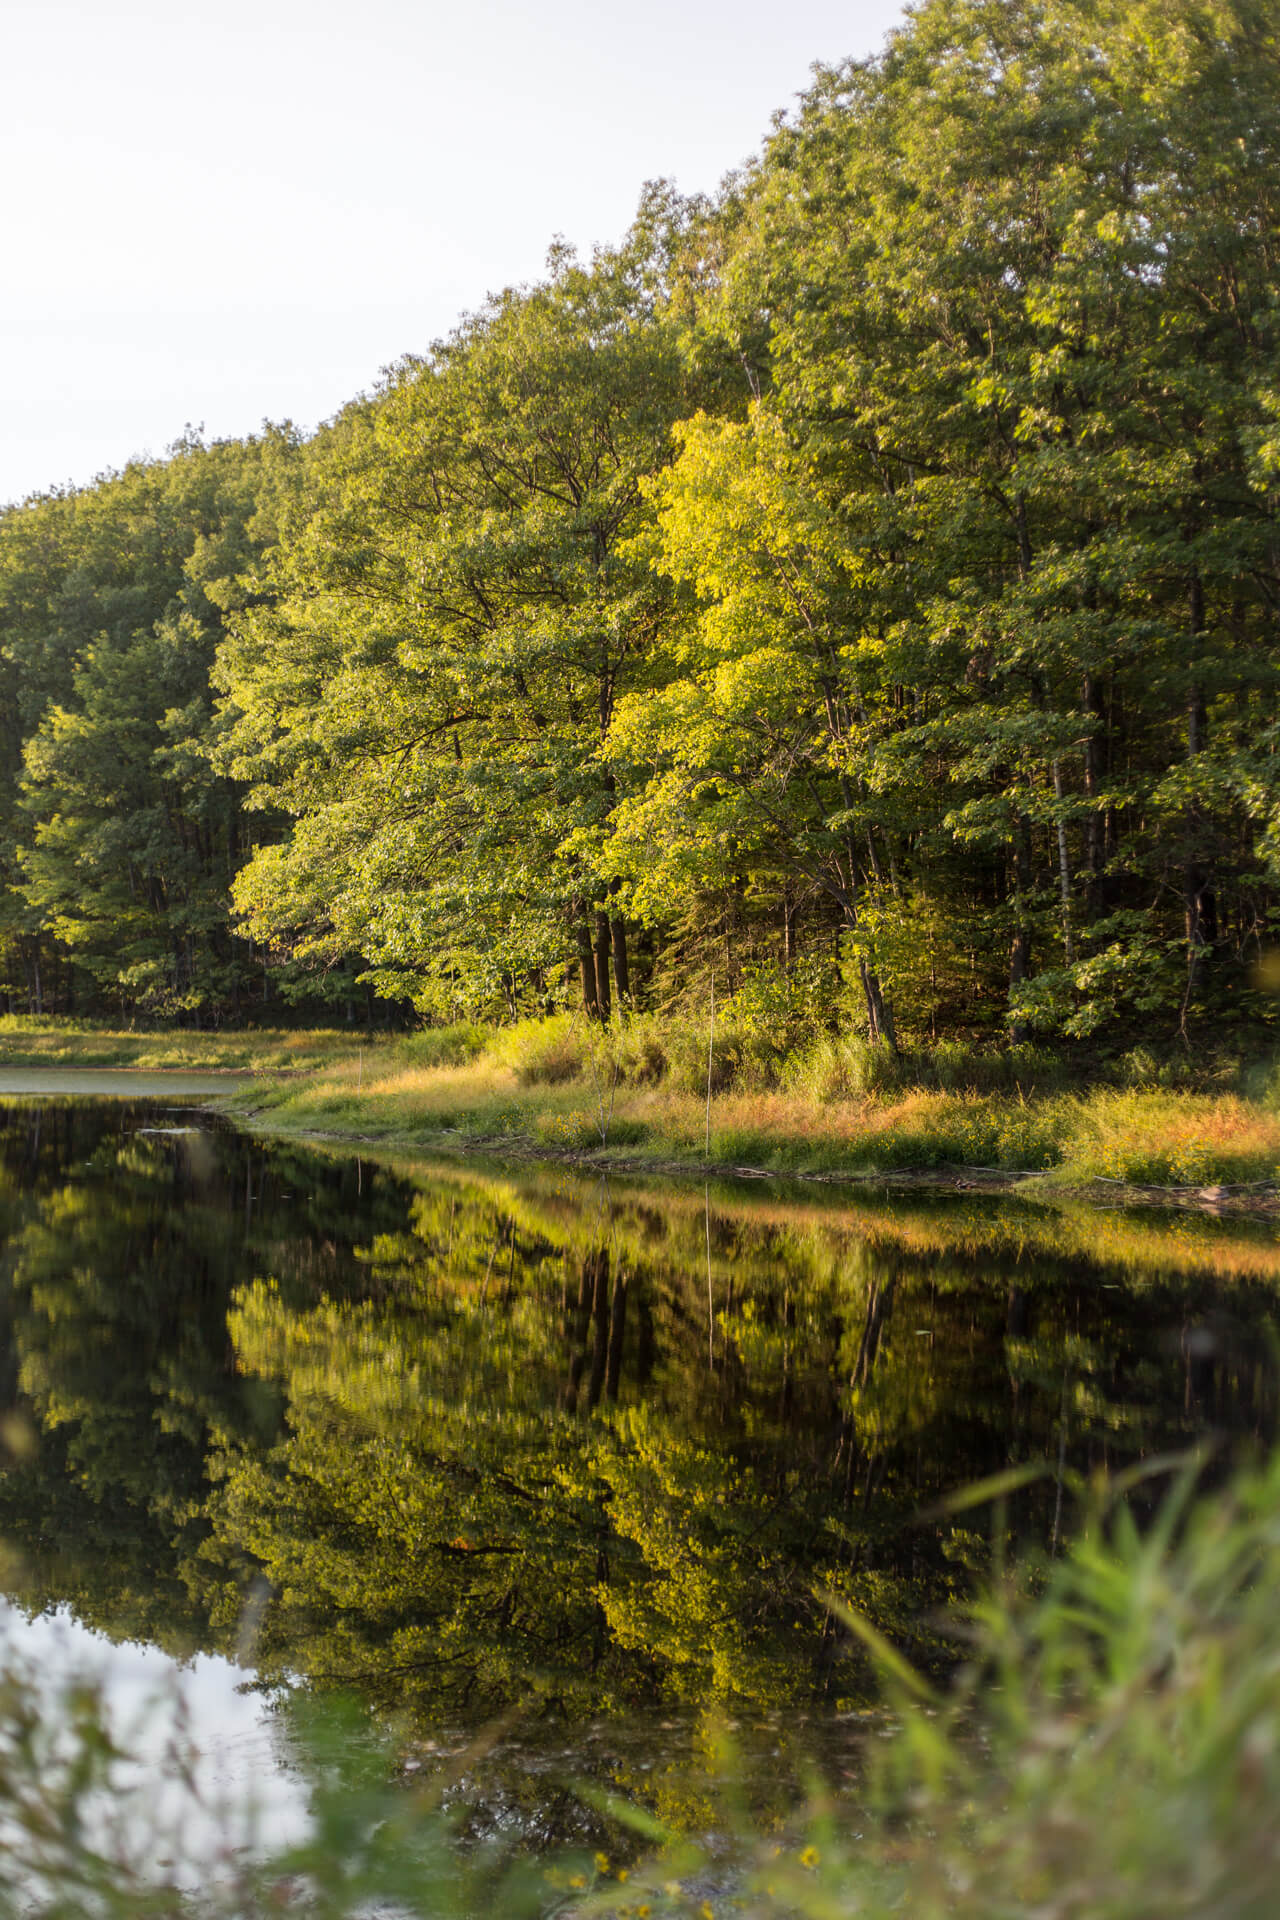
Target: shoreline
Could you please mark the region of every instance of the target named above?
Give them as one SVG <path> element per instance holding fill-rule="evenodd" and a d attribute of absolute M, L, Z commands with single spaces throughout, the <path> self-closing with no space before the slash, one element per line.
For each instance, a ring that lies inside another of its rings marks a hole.
<path fill-rule="evenodd" d="M 286 1123 L 259 1109 L 231 1109 L 221 1103 L 215 1108 L 252 1132 L 326 1146 L 504 1164 L 559 1166 L 604 1177 L 672 1179 L 685 1183 L 701 1181 L 770 1182 L 827 1188 L 876 1189 L 889 1193 L 966 1193 L 1083 1203 L 1101 1210 L 1149 1209 L 1194 1212 L 1214 1217 L 1280 1218 L 1280 1181 L 1169 1186 L 1097 1179 L 1086 1182 L 1063 1180 L 1053 1168 L 1040 1171 L 962 1165 L 880 1169 L 784 1168 L 589 1149 L 556 1148 L 518 1133 L 489 1136 L 452 1129 L 430 1134 L 372 1133 Z"/>
<path fill-rule="evenodd" d="M 529 1081 L 489 1055 L 449 1061 L 431 1056 L 430 1035 L 367 1038 L 325 1030 L 126 1033 L 70 1024 L 22 1024 L 15 1018 L 0 1025 L 0 1089 L 6 1067 L 42 1082 L 11 1097 L 55 1097 L 65 1074 L 68 1092 L 127 1092 L 126 1077 L 157 1090 L 195 1079 L 216 1110 L 254 1132 L 350 1149 L 567 1167 L 589 1174 L 692 1181 L 774 1182 L 857 1192 L 959 1192 L 1085 1203 L 1098 1208 L 1150 1208 L 1264 1219 L 1280 1217 L 1280 1120 L 1267 1105 L 1234 1094 L 1108 1087 L 991 1092 L 906 1088 L 891 1096 L 824 1102 L 781 1090 L 730 1089 L 706 1099 L 674 1085 L 616 1084 L 606 1106 L 597 1087 L 578 1079 Z"/>

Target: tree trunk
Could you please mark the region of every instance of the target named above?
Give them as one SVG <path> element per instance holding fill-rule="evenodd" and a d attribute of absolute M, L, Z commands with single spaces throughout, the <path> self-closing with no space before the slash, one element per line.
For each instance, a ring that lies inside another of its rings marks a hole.
<path fill-rule="evenodd" d="M 614 917 L 611 924 L 613 969 L 618 1001 L 620 1009 L 628 1007 L 631 1002 L 631 990 L 629 974 L 629 964 L 625 920 L 620 917 Z"/>
<path fill-rule="evenodd" d="M 860 956 L 858 964 L 867 1012 L 869 1036 L 873 1044 L 884 1044 L 892 1052 L 898 1052 L 896 1034 L 891 1005 L 875 971 L 864 956 Z"/>
<path fill-rule="evenodd" d="M 1185 1038 L 1188 1014 L 1200 983 L 1204 963 L 1217 940 L 1216 901 L 1211 877 L 1204 866 L 1200 841 L 1203 825 L 1199 806 L 1193 801 L 1186 820 L 1187 852 L 1184 867 L 1185 927 L 1187 951 L 1186 980 L 1179 1026 Z M 1207 710 L 1203 685 L 1197 681 L 1192 685 L 1188 702 L 1188 759 L 1194 761 L 1207 746 Z M 1198 665 L 1199 642 L 1206 626 L 1203 587 L 1198 575 L 1193 575 L 1190 587 L 1190 618 L 1193 665 Z"/>
<path fill-rule="evenodd" d="M 580 912 L 575 915 L 574 924 L 579 963 L 584 1008 L 588 1018 L 599 1018 L 599 1003 L 597 993 L 595 963 L 589 927 L 584 913 Z"/>
<path fill-rule="evenodd" d="M 602 1021 L 607 1022 L 610 1016 L 610 987 L 609 970 L 612 944 L 609 915 L 603 910 L 596 915 L 596 943 L 594 964 L 598 1015 Z"/>
<path fill-rule="evenodd" d="M 790 887 L 784 891 L 783 902 L 783 934 L 784 966 L 788 975 L 794 971 L 796 959 L 797 909 Z"/>
<path fill-rule="evenodd" d="M 1084 782 L 1086 795 L 1095 803 L 1100 792 L 1105 769 L 1104 742 L 1101 732 L 1106 718 L 1101 689 L 1094 675 L 1085 674 L 1083 686 L 1083 705 L 1096 724 L 1087 737 L 1085 748 Z M 1085 908 L 1086 921 L 1095 917 L 1101 910 L 1104 821 L 1095 804 L 1088 813 L 1085 832 L 1086 903 Z"/>
<path fill-rule="evenodd" d="M 892 1008 L 876 972 L 864 954 L 859 954 L 858 966 L 867 1012 L 869 1038 L 873 1044 L 884 1044 L 893 1053 L 898 1052 Z M 844 932 L 856 935 L 859 925 L 855 902 L 847 894 L 842 901 Z M 837 934 L 837 953 L 839 939 Z"/>
<path fill-rule="evenodd" d="M 859 969 L 868 1015 L 869 1034 L 873 1044 L 885 1044 L 893 1054 L 898 1051 L 892 1011 L 876 973 L 864 956 L 859 957 Z M 845 925 L 850 930 L 856 929 L 858 920 L 855 902 L 859 864 L 852 836 L 847 835 L 847 873 L 845 881 L 847 892 L 844 904 Z M 852 798 L 847 779 L 842 773 L 840 783 L 841 796 L 847 810 L 852 809 Z"/>
<path fill-rule="evenodd" d="M 605 1392 L 611 1401 L 618 1398 L 622 1365 L 627 1293 L 627 1285 L 623 1268 L 620 1262 L 615 1273 L 609 1320 L 609 1338 Z"/>
<path fill-rule="evenodd" d="M 610 1256 L 607 1248 L 600 1248 L 594 1256 L 593 1287 L 591 1310 L 593 1326 L 593 1340 L 587 1400 L 588 1410 L 594 1410 L 599 1403 L 606 1379 L 609 1338 L 609 1318 L 608 1285 L 610 1274 Z"/>
<path fill-rule="evenodd" d="M 1014 894 L 1015 924 L 1010 951 L 1010 991 L 1030 976 L 1031 965 L 1031 935 L 1025 919 L 1025 899 L 1032 885 L 1032 849 L 1030 825 L 1025 816 L 1019 816 L 1016 822 L 1014 840 Z M 1011 1022 L 1010 1035 L 1013 1045 L 1021 1044 L 1026 1038 L 1026 1029 L 1020 1021 Z"/>
<path fill-rule="evenodd" d="M 1052 764 L 1052 773 L 1057 809 L 1056 826 L 1065 959 L 1068 965 L 1074 965 L 1073 908 L 1071 871 L 1065 822 L 1062 811 L 1064 792 L 1060 761 L 1056 757 Z"/>

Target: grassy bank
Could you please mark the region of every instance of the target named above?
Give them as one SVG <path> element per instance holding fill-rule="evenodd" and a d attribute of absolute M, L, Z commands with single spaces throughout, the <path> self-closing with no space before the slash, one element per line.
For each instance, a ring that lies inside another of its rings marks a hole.
<path fill-rule="evenodd" d="M 257 1029 L 218 1032 L 168 1028 L 151 1031 L 114 1028 L 105 1024 L 30 1016 L 0 1016 L 0 1066 L 68 1066 L 119 1070 L 288 1073 L 311 1072 L 346 1059 L 361 1043 L 349 1031 Z"/>
<path fill-rule="evenodd" d="M 967 1057 L 955 1048 L 895 1063 L 853 1041 L 829 1040 L 762 1066 L 728 1035 L 712 1058 L 708 1125 L 706 1034 L 643 1020 L 603 1037 L 559 1018 L 492 1032 L 460 1027 L 364 1040 L 339 1032 L 124 1033 L 68 1024 L 11 1019 L 0 1022 L 0 1064 L 253 1072 L 253 1083 L 228 1089 L 226 1105 L 239 1116 L 276 1131 L 311 1133 L 424 1149 L 482 1147 L 512 1154 L 589 1157 L 606 1165 L 745 1166 L 781 1173 L 862 1174 L 988 1169 L 1007 1174 L 1040 1174 L 1069 1186 L 1109 1180 L 1147 1186 L 1229 1186 L 1273 1181 L 1280 1166 L 1280 1114 L 1264 1083 L 1250 1096 L 1237 1084 L 1160 1084 L 1171 1075 L 1153 1063 L 1126 1061 L 1112 1084 L 1072 1085 L 1059 1063 L 1026 1053 Z"/>

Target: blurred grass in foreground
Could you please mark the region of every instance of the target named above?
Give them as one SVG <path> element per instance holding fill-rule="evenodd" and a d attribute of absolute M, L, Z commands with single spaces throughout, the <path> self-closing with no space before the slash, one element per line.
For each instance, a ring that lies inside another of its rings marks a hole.
<path fill-rule="evenodd" d="M 462 1845 L 438 1798 L 394 1782 L 394 1751 L 350 1705 L 300 1701 L 291 1737 L 311 1784 L 312 1831 L 303 1843 L 253 1857 L 232 1847 L 185 1892 L 180 1832 L 136 1833 L 137 1807 L 111 1819 L 119 1763 L 91 1689 L 70 1693 L 58 1727 L 43 1725 L 20 1678 L 5 1681 L 0 1756 L 0 1911 L 43 1916 L 133 1916 L 404 1915 L 436 1920 L 545 1914 L 660 1916 L 903 1916 L 916 1920 L 1251 1920 L 1276 1913 L 1280 1866 L 1280 1458 L 1215 1492 L 1197 1492 L 1194 1471 L 1184 1467 L 1148 1527 L 1139 1530 L 1119 1484 L 1088 1496 L 1088 1522 L 1059 1558 L 998 1579 L 966 1619 L 971 1656 L 947 1696 L 938 1696 L 863 1625 L 848 1625 L 874 1646 L 885 1682 L 886 1715 L 870 1723 L 865 1776 L 855 1799 L 831 1800 L 819 1786 L 787 1831 L 759 1833 L 736 1808 L 733 1755 L 724 1753 L 724 1820 L 715 1837 L 662 1834 L 641 1810 L 618 1809 L 650 1849 L 629 1875 L 600 1857 L 533 1861 L 497 1846 Z M 1000 1495 L 994 1482 L 964 1503 Z"/>

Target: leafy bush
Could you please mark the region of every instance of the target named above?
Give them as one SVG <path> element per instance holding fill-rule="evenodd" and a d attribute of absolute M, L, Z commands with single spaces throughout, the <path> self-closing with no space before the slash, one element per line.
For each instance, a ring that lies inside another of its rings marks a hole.
<path fill-rule="evenodd" d="M 554 1085 L 568 1083 L 578 1078 L 588 1067 L 590 1043 L 585 1024 L 574 1016 L 559 1014 L 544 1018 L 522 1020 L 493 1034 L 487 1044 L 488 1054 L 497 1062 L 513 1069 L 522 1085 Z"/>

